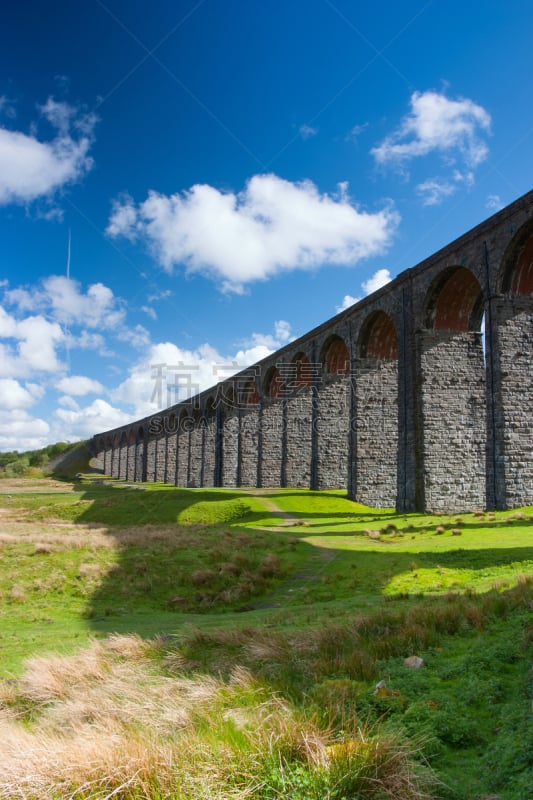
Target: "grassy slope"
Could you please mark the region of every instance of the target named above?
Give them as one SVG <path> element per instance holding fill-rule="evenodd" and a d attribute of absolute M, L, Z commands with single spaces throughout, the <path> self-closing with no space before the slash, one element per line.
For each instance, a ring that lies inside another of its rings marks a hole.
<path fill-rule="evenodd" d="M 262 494 L 292 516 L 289 524 L 267 510 L 259 498 L 245 492 L 180 490 L 161 486 L 134 489 L 86 484 L 57 486 L 43 481 L 28 493 L 12 491 L 1 499 L 7 533 L 0 535 L 0 639 L 3 675 L 19 670 L 23 657 L 53 649 L 68 652 L 95 635 L 131 631 L 147 636 L 172 634 L 166 649 L 183 663 L 215 673 L 229 674 L 236 665 L 243 665 L 298 704 L 342 727 L 348 719 L 387 719 L 408 733 L 425 735 L 425 755 L 452 790 L 441 789 L 435 797 L 476 798 L 495 790 L 503 800 L 524 800 L 532 782 L 533 729 L 529 712 L 529 654 L 531 650 L 531 589 L 524 576 L 533 574 L 532 511 L 454 516 L 404 515 L 368 509 L 345 500 L 340 493 L 273 490 Z M 402 658 L 415 652 L 429 665 L 416 673 L 404 668 Z M 385 680 L 391 694 L 372 695 L 377 680 Z"/>

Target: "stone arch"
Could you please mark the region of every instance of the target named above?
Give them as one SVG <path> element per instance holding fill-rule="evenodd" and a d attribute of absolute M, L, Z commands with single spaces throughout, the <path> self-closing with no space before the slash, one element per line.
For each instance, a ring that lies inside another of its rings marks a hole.
<path fill-rule="evenodd" d="M 436 275 L 427 293 L 424 309 L 425 328 L 417 333 L 417 347 L 419 362 L 419 392 L 420 487 L 424 498 L 422 502 L 428 510 L 457 511 L 485 506 L 486 498 L 486 373 L 481 326 L 484 309 L 484 296 L 479 281 L 470 269 L 455 265 L 446 268 Z"/>
<path fill-rule="evenodd" d="M 259 483 L 263 486 L 279 486 L 284 484 L 282 472 L 284 444 L 284 403 L 278 401 L 284 396 L 284 386 L 279 368 L 272 364 L 267 370 L 264 378 L 262 395 L 260 435 Z"/>
<path fill-rule="evenodd" d="M 502 293 L 511 295 L 526 296 L 533 294 L 533 221 L 529 221 L 518 230 L 507 248 L 503 258 L 499 278 L 499 289 Z"/>
<path fill-rule="evenodd" d="M 245 406 L 251 406 L 258 405 L 260 400 L 256 379 L 252 377 L 244 382 L 239 399 L 241 404 Z"/>
<path fill-rule="evenodd" d="M 313 423 L 313 365 L 305 352 L 301 350 L 294 355 L 287 369 L 285 426 L 284 427 L 286 440 L 282 476 L 287 486 L 307 487 L 311 486 L 311 475 L 313 443 L 312 439 Z"/>
<path fill-rule="evenodd" d="M 290 380 L 293 391 L 299 391 L 299 390 L 311 387 L 313 382 L 313 368 L 307 354 L 303 351 L 299 351 L 293 358 L 291 362 Z"/>
<path fill-rule="evenodd" d="M 484 299 L 482 290 L 478 280 L 470 269 L 460 266 L 446 267 L 433 281 L 426 297 L 424 320 L 426 329 L 457 331 L 480 331 L 481 324 L 484 308 Z"/>
<path fill-rule="evenodd" d="M 203 480 L 203 449 L 205 426 L 206 422 L 205 417 L 200 406 L 195 404 L 192 411 L 192 417 L 193 423 L 191 427 L 189 439 L 190 445 L 190 454 L 188 488 L 201 488 Z"/>
<path fill-rule="evenodd" d="M 490 413 L 492 437 L 489 462 L 490 486 L 489 504 L 498 508 L 510 508 L 533 503 L 533 448 L 531 444 L 531 410 L 533 406 L 533 373 L 531 369 L 531 354 L 533 350 L 533 218 L 518 228 L 504 254 L 498 277 L 499 296 L 492 300 L 491 309 L 492 330 L 490 359 L 492 391 Z"/>
<path fill-rule="evenodd" d="M 398 338 L 395 325 L 391 317 L 383 310 L 375 310 L 369 314 L 362 327 L 357 342 L 356 352 L 354 389 L 355 397 L 355 410 L 353 422 L 355 459 L 352 478 L 355 497 L 359 502 L 369 506 L 386 507 L 395 506 L 397 495 L 399 427 L 398 416 Z"/>
<path fill-rule="evenodd" d="M 324 372 L 331 375 L 350 375 L 350 357 L 348 348 L 343 338 L 336 334 L 334 334 L 327 339 L 322 348 L 320 360 Z"/>
<path fill-rule="evenodd" d="M 280 372 L 277 366 L 272 366 L 267 369 L 263 386 L 263 398 L 272 398 L 272 399 L 281 397 L 283 393 L 283 385 Z"/>
<path fill-rule="evenodd" d="M 350 354 L 346 341 L 336 333 L 326 339 L 320 351 L 319 361 L 321 368 L 317 383 L 316 442 L 316 448 L 320 455 L 317 465 L 317 473 L 312 485 L 319 489 L 336 488 L 348 488 L 348 467 L 350 444 L 351 393 L 350 378 Z"/>
<path fill-rule="evenodd" d="M 379 310 L 373 312 L 369 315 L 362 328 L 359 337 L 357 350 L 359 358 L 364 358 L 380 360 L 392 360 L 398 358 L 398 340 L 396 328 L 391 317 L 383 311 Z"/>
<path fill-rule="evenodd" d="M 222 418 L 221 466 L 221 486 L 237 486 L 239 482 L 240 416 L 238 406 L 238 394 L 235 383 L 228 383 L 221 386 L 221 414 Z"/>

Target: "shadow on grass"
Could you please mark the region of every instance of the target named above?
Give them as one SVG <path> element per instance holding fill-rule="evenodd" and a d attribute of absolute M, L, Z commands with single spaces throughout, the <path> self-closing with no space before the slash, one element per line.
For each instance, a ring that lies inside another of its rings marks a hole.
<path fill-rule="evenodd" d="M 386 586 L 398 576 L 407 576 L 408 592 L 432 591 L 431 587 L 416 584 L 417 570 L 440 570 L 440 591 L 461 591 L 468 587 L 456 584 L 456 576 L 446 576 L 446 570 L 472 571 L 474 585 L 483 579 L 483 572 L 489 570 L 488 582 L 498 580 L 498 572 L 533 560 L 533 546 L 520 546 L 461 549 L 461 539 L 449 541 L 448 549 L 431 551 L 431 543 L 414 536 L 388 541 L 364 542 L 373 549 L 351 549 L 343 544 L 354 537 L 354 531 L 319 533 L 326 545 L 325 549 L 303 541 L 314 533 L 311 528 L 351 524 L 351 514 L 339 512 L 286 513 L 312 521 L 309 525 L 267 530 L 282 524 L 268 509 L 261 510 L 261 497 L 281 496 L 274 491 L 251 495 L 239 491 L 178 489 L 168 486 L 92 486 L 82 487 L 81 506 L 76 522 L 109 528 L 104 535 L 112 540 L 114 557 L 88 599 L 87 622 L 94 631 L 136 632 L 144 636 L 175 632 L 185 625 L 206 625 L 248 624 L 267 617 L 269 606 L 282 607 L 349 599 L 354 602 L 379 601 Z M 361 528 L 367 515 L 372 527 L 379 521 L 397 517 L 392 511 L 361 514 L 358 510 L 353 513 L 354 524 Z M 486 520 L 462 524 L 462 529 L 488 528 Z M 342 547 L 328 540 L 342 538 Z M 409 548 L 420 545 L 421 551 L 409 552 Z M 532 527 L 531 520 L 515 523 Z"/>

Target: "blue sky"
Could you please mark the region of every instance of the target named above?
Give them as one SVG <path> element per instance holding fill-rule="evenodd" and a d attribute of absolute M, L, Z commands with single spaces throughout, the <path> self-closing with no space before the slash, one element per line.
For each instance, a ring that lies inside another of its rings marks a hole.
<path fill-rule="evenodd" d="M 74 441 L 147 414 L 195 389 L 203 389 L 292 340 L 432 253 L 532 187 L 533 104 L 531 98 L 533 5 L 525 0 L 512 2 L 443 0 L 367 3 L 344 0 L 163 0 L 88 0 L 82 3 L 4 1 L 0 31 L 0 228 L 2 240 L 0 283 L 0 450 L 35 448 L 60 439 Z M 156 364 L 163 365 L 163 384 L 155 382 Z"/>

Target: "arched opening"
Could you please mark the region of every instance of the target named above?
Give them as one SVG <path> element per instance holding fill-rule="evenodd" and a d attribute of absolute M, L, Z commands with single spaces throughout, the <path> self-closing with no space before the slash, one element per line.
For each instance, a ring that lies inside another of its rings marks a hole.
<path fill-rule="evenodd" d="M 254 378 L 250 378 L 250 379 L 246 381 L 242 389 L 241 396 L 241 401 L 242 405 L 247 406 L 256 406 L 259 402 L 259 394 L 256 381 Z"/>
<path fill-rule="evenodd" d="M 273 366 L 268 369 L 265 377 L 263 397 L 272 398 L 278 398 L 282 396 L 283 392 L 283 385 L 280 373 L 278 368 Z"/>
<path fill-rule="evenodd" d="M 290 486 L 307 487 L 311 486 L 312 444 L 313 403 L 312 387 L 313 383 L 313 367 L 306 353 L 301 351 L 296 354 L 287 368 L 286 391 L 286 417 L 285 421 L 286 439 L 286 445 L 284 473 L 286 484 Z"/>
<path fill-rule="evenodd" d="M 502 293 L 520 296 L 530 296 L 533 292 L 533 223 L 529 222 L 520 229 L 513 239 L 507 250 L 503 259 L 503 266 L 500 280 Z"/>
<path fill-rule="evenodd" d="M 326 341 L 322 351 L 321 362 L 326 373 L 333 375 L 350 375 L 350 358 L 348 349 L 343 339 L 339 335 L 334 335 Z"/>
<path fill-rule="evenodd" d="M 419 394 L 420 412 L 421 464 L 420 475 L 424 506 L 429 510 L 454 512 L 486 506 L 486 385 L 483 337 L 481 331 L 484 309 L 484 297 L 480 283 L 472 271 L 463 266 L 450 266 L 436 275 L 428 291 L 424 308 L 425 329 L 418 331 L 418 341 L 420 388 Z"/>
<path fill-rule="evenodd" d="M 355 400 L 355 418 L 352 423 L 355 437 L 355 461 L 353 475 L 353 486 L 356 499 L 365 505 L 381 507 L 390 507 L 396 505 L 397 495 L 399 430 L 398 421 L 398 338 L 392 318 L 382 310 L 377 310 L 369 314 L 362 327 L 358 340 L 356 351 L 358 355 L 355 366 L 356 373 L 354 382 Z"/>
<path fill-rule="evenodd" d="M 390 316 L 382 311 L 376 311 L 371 313 L 363 326 L 359 339 L 358 353 L 360 358 L 364 358 L 382 360 L 392 360 L 398 358 L 398 339 L 395 326 Z"/>
<path fill-rule="evenodd" d="M 428 295 L 426 303 L 425 325 L 427 329 L 458 331 L 480 331 L 483 312 L 483 294 L 478 280 L 470 270 L 459 266 L 446 268 L 433 282 Z"/>
<path fill-rule="evenodd" d="M 493 365 L 491 371 L 491 414 L 492 436 L 489 466 L 492 478 L 491 489 L 492 493 L 491 502 L 497 508 L 510 508 L 533 503 L 533 448 L 531 444 L 531 410 L 533 406 L 533 371 L 531 367 L 531 354 L 533 350 L 533 220 L 529 219 L 515 234 L 504 255 L 499 273 L 500 295 L 491 304 Z"/>

